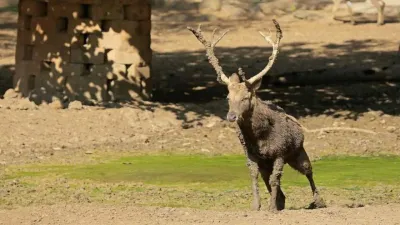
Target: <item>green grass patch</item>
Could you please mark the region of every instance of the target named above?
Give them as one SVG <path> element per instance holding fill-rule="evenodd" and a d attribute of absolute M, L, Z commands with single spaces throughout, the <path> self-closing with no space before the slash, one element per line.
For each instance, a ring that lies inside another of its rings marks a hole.
<path fill-rule="evenodd" d="M 30 165 L 14 167 L 7 167 L 8 171 L 4 179 L 6 184 L 4 188 L 14 190 L 15 197 L 9 200 L 7 204 L 15 204 L 20 197 L 28 204 L 59 199 L 66 201 L 89 201 L 134 202 L 138 204 L 163 206 L 170 205 L 205 208 L 213 207 L 220 208 L 246 208 L 251 198 L 249 173 L 243 155 L 217 156 L 191 155 L 157 155 L 155 156 L 135 156 L 103 161 L 96 164 L 66 165 Z M 391 156 L 373 157 L 346 157 L 326 157 L 312 163 L 316 184 L 326 194 L 330 196 L 331 201 L 344 200 L 371 202 L 380 201 L 399 201 L 400 185 L 400 157 Z M 284 171 L 282 183 L 283 189 L 293 200 L 311 197 L 307 178 L 286 165 Z M 298 207 L 297 202 L 289 206 L 293 208 Z M 12 184 L 18 179 L 18 184 Z"/>
<path fill-rule="evenodd" d="M 181 185 L 214 186 L 221 188 L 240 188 L 248 185 L 249 179 L 249 173 L 245 165 L 244 156 L 237 155 L 225 156 L 201 156 L 163 155 L 161 156 L 144 156 L 126 157 L 97 164 L 85 165 L 31 165 L 14 169 L 12 173 L 7 175 L 5 179 L 12 179 L 24 177 L 30 177 L 56 175 L 74 179 L 87 179 L 100 182 L 132 182 L 156 185 Z M 314 177 L 319 186 L 338 187 L 349 187 L 357 185 L 400 184 L 400 180 L 393 178 L 400 177 L 400 157 L 329 157 L 313 162 Z M 283 186 L 307 186 L 308 182 L 305 177 L 286 165 L 284 171 Z"/>

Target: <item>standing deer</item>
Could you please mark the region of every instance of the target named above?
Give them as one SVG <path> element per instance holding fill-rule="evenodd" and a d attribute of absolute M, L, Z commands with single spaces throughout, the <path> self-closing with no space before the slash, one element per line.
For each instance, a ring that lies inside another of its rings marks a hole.
<path fill-rule="evenodd" d="M 206 40 L 202 33 L 200 24 L 197 30 L 187 27 L 205 47 L 209 62 L 213 67 L 217 74 L 217 80 L 228 87 L 229 111 L 226 118 L 230 122 L 236 122 L 239 139 L 244 149 L 245 154 L 247 158 L 247 164 L 251 175 L 253 199 L 252 210 L 260 210 L 261 206 L 259 192 L 258 176 L 260 174 L 271 196 L 270 201 L 269 210 L 274 212 L 285 208 L 285 196 L 281 189 L 280 181 L 283 171 L 284 164 L 288 164 L 294 169 L 306 176 L 310 184 L 314 200 L 308 208 L 320 208 L 325 207 L 324 201 L 320 197 L 316 186 L 313 179 L 313 175 L 311 163 L 303 145 L 304 138 L 301 125 L 292 117 L 286 114 L 284 110 L 270 102 L 263 102 L 256 94 L 256 90 L 260 87 L 262 78 L 271 68 L 278 54 L 278 49 L 282 34 L 280 27 L 276 20 L 272 20 L 277 30 L 275 43 L 267 36 L 260 32 L 264 39 L 272 45 L 273 51 L 271 56 L 267 65 L 261 72 L 247 80 L 243 71 L 240 67 L 238 74 L 234 73 L 229 77 L 225 75 L 214 52 L 214 48 L 222 38 L 226 35 L 227 31 L 218 38 L 214 40 L 215 29 L 213 33 L 213 37 L 211 42 Z"/>
<path fill-rule="evenodd" d="M 378 13 L 377 18 L 377 24 L 379 25 L 383 25 L 384 23 L 384 14 L 385 2 L 382 0 L 369 0 L 374 7 L 377 8 Z M 350 16 L 351 23 L 354 25 L 356 23 L 353 14 L 354 14 L 353 11 L 352 4 L 350 0 L 346 0 L 346 4 L 348 12 Z M 333 6 L 332 10 L 333 18 L 335 18 L 336 12 L 338 10 L 340 3 L 344 0 L 332 0 L 334 5 Z"/>

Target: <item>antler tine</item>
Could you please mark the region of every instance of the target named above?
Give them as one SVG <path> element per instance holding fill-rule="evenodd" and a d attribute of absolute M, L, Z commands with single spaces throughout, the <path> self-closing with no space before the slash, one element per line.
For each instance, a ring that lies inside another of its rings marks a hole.
<path fill-rule="evenodd" d="M 269 57 L 269 61 L 266 67 L 259 73 L 248 80 L 248 82 L 252 84 L 253 83 L 256 81 L 260 80 L 272 67 L 272 66 L 274 63 L 279 52 L 279 48 L 280 40 L 282 39 L 283 35 L 282 36 L 282 31 L 278 22 L 274 19 L 273 18 L 273 22 L 276 28 L 276 39 L 275 44 L 272 40 L 270 36 L 267 36 L 260 31 L 259 32 L 264 38 L 264 39 L 272 45 L 273 49 L 272 55 Z"/>
<path fill-rule="evenodd" d="M 217 28 L 216 27 L 213 31 L 212 35 L 212 39 L 211 40 L 213 41 L 217 30 L 219 29 Z"/>
<path fill-rule="evenodd" d="M 229 29 L 225 31 L 217 40 L 213 42 L 213 46 L 216 46 L 218 43 L 230 30 Z"/>
<path fill-rule="evenodd" d="M 247 81 L 246 76 L 245 78 L 245 73 L 241 67 L 238 68 L 238 73 L 242 80 L 243 81 Z"/>
<path fill-rule="evenodd" d="M 214 52 L 214 48 L 216 45 L 222 38 L 227 32 L 224 33 L 221 37 L 217 39 L 217 41 L 212 40 L 212 42 L 206 40 L 204 37 L 200 28 L 200 23 L 197 31 L 190 27 L 186 28 L 191 31 L 200 42 L 205 46 L 206 50 L 206 54 L 208 58 L 209 63 L 212 65 L 215 70 L 217 74 L 217 80 L 219 83 L 228 85 L 229 83 L 229 79 L 224 73 Z M 213 35 L 213 39 L 216 31 L 216 29 L 214 29 Z"/>

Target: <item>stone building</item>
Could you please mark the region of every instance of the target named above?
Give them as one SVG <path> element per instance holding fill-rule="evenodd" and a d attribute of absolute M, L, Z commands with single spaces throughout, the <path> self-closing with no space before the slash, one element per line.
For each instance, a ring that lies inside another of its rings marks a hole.
<path fill-rule="evenodd" d="M 18 31 L 16 57 L 16 72 L 14 78 L 14 88 L 37 103 L 48 102 L 58 99 L 65 101 L 79 100 L 85 102 L 99 102 L 113 100 L 128 100 L 151 97 L 151 62 L 152 56 L 150 31 L 151 27 L 151 9 L 150 2 L 146 0 L 20 0 L 19 5 Z"/>

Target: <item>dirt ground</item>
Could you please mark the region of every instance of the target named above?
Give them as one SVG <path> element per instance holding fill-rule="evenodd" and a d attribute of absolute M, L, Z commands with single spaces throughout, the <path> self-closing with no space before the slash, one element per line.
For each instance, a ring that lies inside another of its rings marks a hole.
<path fill-rule="evenodd" d="M 265 212 L 252 212 L 248 211 L 232 212 L 213 211 L 186 209 L 125 206 L 95 205 L 83 205 L 63 205 L 43 206 L 24 208 L 12 210 L 0 210 L 0 223 L 5 225 L 12 224 L 72 224 L 76 225 L 85 224 L 122 224 L 172 224 L 176 225 L 191 224 L 235 224 L 239 225 L 256 224 L 324 224 L 328 225 L 339 224 L 400 224 L 400 218 L 398 212 L 400 209 L 400 205 L 387 205 L 352 209 L 340 208 L 329 208 L 310 211 L 304 210 L 290 211 L 286 211 L 276 214 L 272 214 Z"/>
<path fill-rule="evenodd" d="M 57 109 L 57 105 L 36 106 L 26 101 L 7 96 L 0 100 L 0 165 L 41 162 L 75 163 L 87 159 L 89 155 L 107 153 L 144 153 L 173 151 L 173 152 L 210 154 L 241 153 L 241 148 L 235 134 L 235 127 L 224 120 L 227 111 L 226 88 L 215 84 L 215 74 L 206 61 L 203 48 L 185 28 L 188 24 L 194 27 L 200 21 L 186 21 L 177 15 L 176 22 L 163 22 L 168 15 L 155 13 L 152 34 L 152 47 L 154 51 L 153 72 L 159 81 L 169 92 L 160 94 L 160 102 L 138 102 L 126 104 L 111 103 L 104 106 L 71 107 L 67 109 Z M 340 154 L 359 155 L 400 154 L 400 89 L 397 81 L 307 85 L 295 86 L 271 86 L 267 84 L 260 93 L 261 97 L 275 102 L 297 118 L 309 129 L 328 127 L 353 127 L 373 131 L 375 134 L 344 131 L 306 133 L 305 146 L 311 158 L 315 159 L 325 155 Z M 51 206 L 36 206 L 0 211 L 0 224 L 205 224 L 257 224 L 269 222 L 283 224 L 400 224 L 399 205 L 370 206 L 356 209 L 332 208 L 313 211 L 290 210 L 274 215 L 264 212 L 223 212 L 168 208 L 154 208 L 120 205 L 65 205 L 58 204 Z M 272 75 L 323 69 L 355 69 L 363 70 L 395 63 L 400 39 L 400 23 L 388 23 L 378 28 L 373 22 L 354 26 L 344 23 L 331 21 L 329 17 L 317 13 L 309 20 L 299 20 L 289 14 L 278 18 L 283 30 L 282 50 L 275 67 L 270 71 Z M 241 65 L 248 74 L 253 74 L 265 67 L 270 49 L 257 32 L 273 26 L 270 20 L 258 21 L 223 22 L 217 21 L 203 22 L 204 31 L 209 32 L 215 27 L 230 28 L 231 32 L 220 44 L 216 51 L 226 71 L 233 72 Z M 0 12 L 0 39 L 0 97 L 9 88 L 13 71 L 16 30 L 16 14 L 11 12 Z"/>

